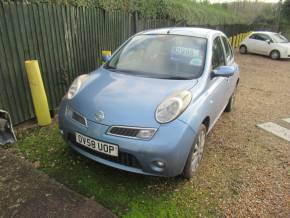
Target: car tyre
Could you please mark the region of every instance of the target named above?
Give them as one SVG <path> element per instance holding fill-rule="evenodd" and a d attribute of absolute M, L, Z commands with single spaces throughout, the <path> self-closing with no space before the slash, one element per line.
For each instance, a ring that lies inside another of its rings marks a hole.
<path fill-rule="evenodd" d="M 207 130 L 205 125 L 203 124 L 202 124 L 199 129 L 197 133 L 196 137 L 189 153 L 184 169 L 182 174 L 183 178 L 189 179 L 193 177 L 197 170 L 201 160 L 202 160 L 204 148 L 205 147 L 206 133 Z"/>
<path fill-rule="evenodd" d="M 245 45 L 241 45 L 239 49 L 239 52 L 242 54 L 246 54 L 247 52 L 247 47 Z"/>
<path fill-rule="evenodd" d="M 278 60 L 280 57 L 280 52 L 276 50 L 273 50 L 270 54 L 270 58 L 274 60 Z"/>

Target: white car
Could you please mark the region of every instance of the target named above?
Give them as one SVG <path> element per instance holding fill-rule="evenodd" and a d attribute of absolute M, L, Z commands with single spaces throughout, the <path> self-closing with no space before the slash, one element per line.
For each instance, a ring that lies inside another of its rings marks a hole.
<path fill-rule="evenodd" d="M 290 58 L 290 44 L 287 38 L 278 33 L 262 31 L 258 31 L 260 32 L 253 32 L 240 43 L 240 45 L 239 50 L 241 54 L 252 53 L 264 55 L 268 56 L 273 59 L 276 60 L 282 58 Z"/>

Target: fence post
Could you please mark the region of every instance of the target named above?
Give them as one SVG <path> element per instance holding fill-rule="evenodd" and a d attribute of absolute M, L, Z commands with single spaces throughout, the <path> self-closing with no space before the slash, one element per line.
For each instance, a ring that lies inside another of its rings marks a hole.
<path fill-rule="evenodd" d="M 236 49 L 238 47 L 239 43 L 240 34 L 238 34 L 237 36 L 236 45 Z"/>
<path fill-rule="evenodd" d="M 235 49 L 236 43 L 236 34 L 235 36 L 234 34 L 233 39 L 232 45 L 233 49 Z"/>
<path fill-rule="evenodd" d="M 238 48 L 241 41 L 241 34 L 238 35 L 239 40 L 238 41 L 237 46 Z"/>

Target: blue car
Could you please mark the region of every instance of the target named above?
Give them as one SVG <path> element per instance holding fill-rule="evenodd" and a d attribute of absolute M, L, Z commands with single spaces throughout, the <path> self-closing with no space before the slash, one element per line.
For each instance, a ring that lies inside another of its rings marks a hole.
<path fill-rule="evenodd" d="M 206 136 L 224 111 L 230 112 L 233 108 L 236 90 L 239 80 L 239 69 L 234 59 L 233 52 L 225 35 L 221 31 L 199 28 L 167 28 L 141 32 L 130 38 L 114 52 L 110 59 L 97 70 L 89 74 L 82 75 L 75 79 L 61 103 L 59 113 L 59 125 L 60 131 L 64 138 L 74 150 L 92 160 L 122 170 L 149 175 L 172 177 L 179 175 L 190 179 L 195 173 L 201 161 L 205 145 Z"/>

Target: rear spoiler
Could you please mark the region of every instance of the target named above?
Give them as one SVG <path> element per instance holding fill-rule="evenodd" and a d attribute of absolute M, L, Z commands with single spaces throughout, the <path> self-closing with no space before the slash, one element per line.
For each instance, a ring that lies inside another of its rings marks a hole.
<path fill-rule="evenodd" d="M 0 145 L 4 145 L 10 143 L 15 143 L 17 140 L 15 134 L 13 130 L 11 119 L 11 118 L 8 112 L 3 110 L 0 110 Z"/>

